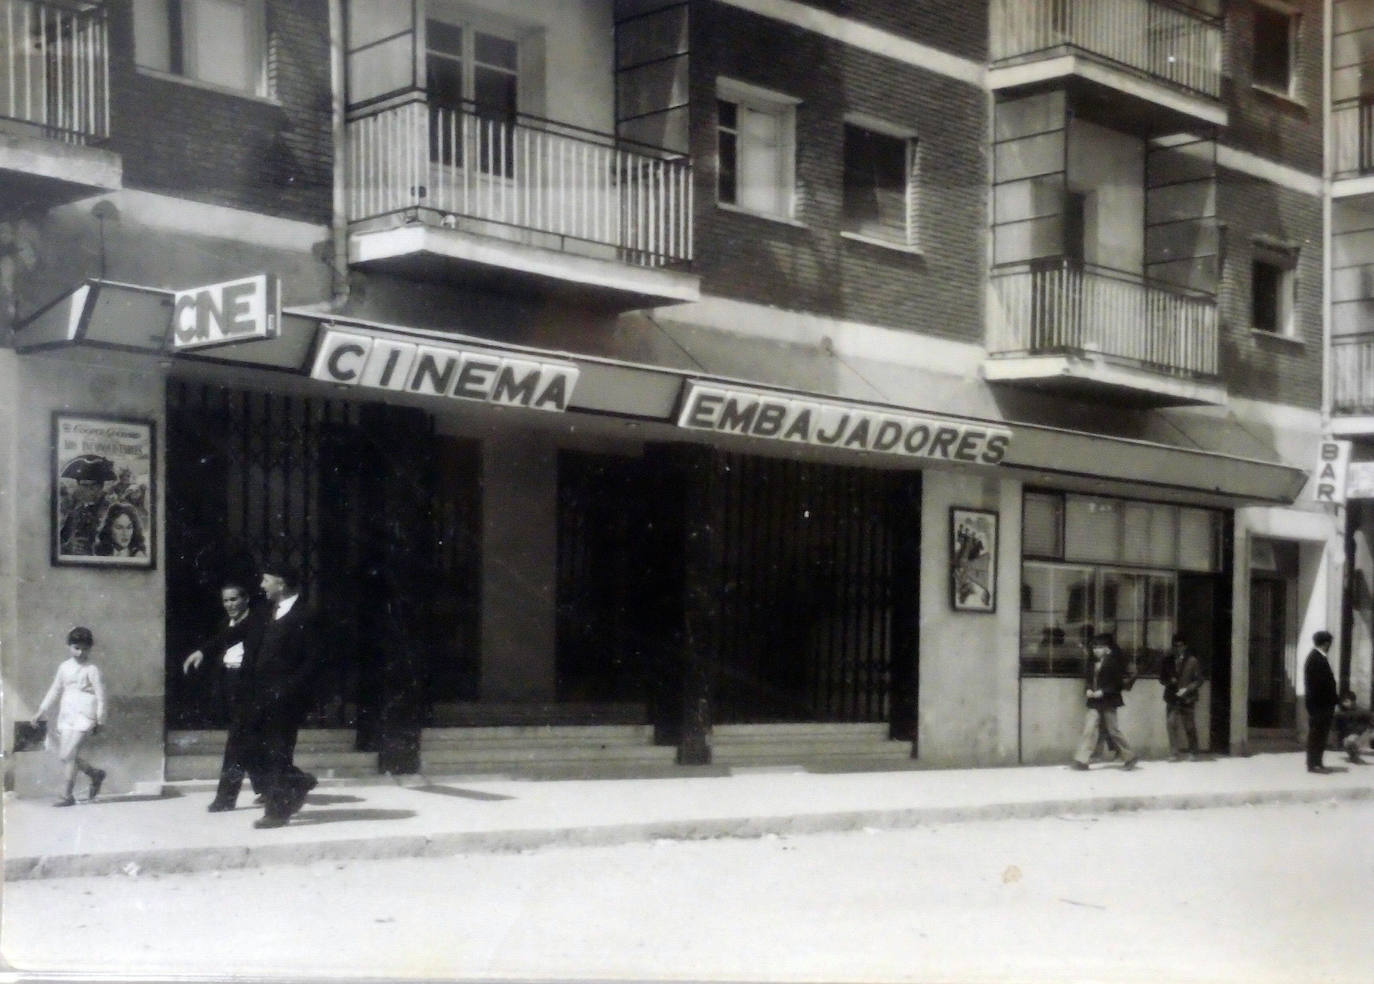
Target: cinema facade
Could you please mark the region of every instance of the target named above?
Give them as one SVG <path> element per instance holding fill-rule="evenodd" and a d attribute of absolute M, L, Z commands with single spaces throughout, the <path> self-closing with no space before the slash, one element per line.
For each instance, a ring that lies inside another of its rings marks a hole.
<path fill-rule="evenodd" d="M 281 261 L 278 274 L 229 282 L 224 269 L 183 269 L 183 283 L 217 284 L 207 295 L 90 279 L 25 321 L 2 352 L 6 470 L 17 478 L 4 507 L 14 604 L 5 612 L 11 720 L 43 687 L 70 622 L 91 624 L 113 694 L 109 745 L 124 789 L 206 773 L 224 715 L 179 665 L 213 624 L 219 583 L 253 576 L 267 558 L 300 566 L 325 624 L 328 661 L 301 755 L 324 773 L 645 775 L 783 762 L 824 768 L 980 765 L 1064 760 L 1080 727 L 1082 642 L 1094 631 L 1112 630 L 1140 656 L 1145 677 L 1127 705 L 1127 727 L 1149 753 L 1164 750 L 1163 715 L 1151 665 L 1181 627 L 1209 662 L 1202 731 L 1212 749 L 1244 750 L 1256 704 L 1232 651 L 1242 629 L 1235 598 L 1250 593 L 1250 564 L 1237 571 L 1238 550 L 1266 549 L 1318 619 L 1330 599 L 1318 571 L 1330 517 L 1292 504 L 1307 482 L 1304 469 L 1216 448 L 1008 419 L 976 376 L 976 353 L 883 331 L 861 347 L 836 324 L 838 343 L 802 344 L 728 321 L 732 305 L 708 301 L 603 319 L 595 332 L 533 317 L 519 327 L 459 303 L 439 308 L 408 303 L 404 283 L 372 278 L 366 304 L 294 303 L 328 288 Z M 52 427 L 68 412 L 149 425 L 154 457 L 147 565 L 59 564 L 52 542 L 59 495 Z M 16 755 L 10 778 L 22 794 L 43 787 L 42 757 Z M 1273 534 L 1310 538 L 1310 547 L 1253 546 Z M 800 337 L 819 330 L 814 318 L 777 313 Z M 1199 431 L 1224 441 L 1230 424 Z"/>

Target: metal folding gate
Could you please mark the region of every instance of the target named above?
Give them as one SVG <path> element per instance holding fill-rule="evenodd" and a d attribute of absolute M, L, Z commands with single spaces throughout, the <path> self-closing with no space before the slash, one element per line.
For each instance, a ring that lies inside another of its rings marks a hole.
<path fill-rule="evenodd" d="M 168 391 L 167 665 L 168 721 L 172 727 L 222 726 L 224 709 L 205 705 L 204 688 L 182 677 L 180 663 L 216 621 L 218 587 L 228 576 L 243 579 L 253 588 L 263 560 L 285 561 L 298 568 L 320 614 L 330 659 L 320 684 L 312 726 L 359 728 L 359 746 L 368 747 L 383 712 L 417 717 L 424 701 L 463 699 L 476 690 L 479 563 L 478 531 L 479 458 L 474 444 L 435 435 L 432 418 L 418 410 L 173 382 Z"/>
<path fill-rule="evenodd" d="M 714 720 L 720 723 L 783 721 L 870 722 L 891 721 L 895 703 L 903 716 L 914 712 L 915 634 L 911 631 L 917 603 L 919 475 L 729 454 L 725 458 L 721 649 L 713 700 Z"/>

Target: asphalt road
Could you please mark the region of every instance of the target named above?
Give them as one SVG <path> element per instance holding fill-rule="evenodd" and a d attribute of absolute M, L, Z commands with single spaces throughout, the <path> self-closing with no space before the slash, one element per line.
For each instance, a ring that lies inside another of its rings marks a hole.
<path fill-rule="evenodd" d="M 959 981 L 1322 982 L 1368 981 L 1374 964 L 1374 803 L 1318 804 L 960 823 L 903 830 L 737 840 L 656 843 L 416 860 L 338 862 L 182 875 L 33 880 L 6 885 L 0 946 L 11 965 L 31 971 L 102 971 L 124 975 L 457 978 Z"/>

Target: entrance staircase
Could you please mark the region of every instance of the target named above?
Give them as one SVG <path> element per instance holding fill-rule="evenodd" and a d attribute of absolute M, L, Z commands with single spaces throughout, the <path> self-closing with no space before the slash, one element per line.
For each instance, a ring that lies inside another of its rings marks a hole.
<path fill-rule="evenodd" d="M 294 760 L 296 765 L 320 778 L 357 778 L 378 775 L 378 755 L 374 752 L 359 752 L 354 749 L 355 735 L 351 729 L 303 729 L 299 732 Z M 165 748 L 165 779 L 169 782 L 218 779 L 227 732 L 220 730 L 197 730 L 193 731 L 169 731 Z"/>
<path fill-rule="evenodd" d="M 455 776 L 493 774 L 517 775 L 523 778 L 607 778 L 674 774 L 676 753 L 675 747 L 653 745 L 653 726 L 638 724 L 575 725 L 571 724 L 510 724 L 469 727 L 436 727 L 423 729 L 421 740 L 421 772 L 428 776 Z"/>
<path fill-rule="evenodd" d="M 814 772 L 870 771 L 916 768 L 909 741 L 895 741 L 888 738 L 889 726 L 885 723 L 797 723 L 715 725 L 711 737 L 713 765 L 735 769 L 795 767 Z"/>

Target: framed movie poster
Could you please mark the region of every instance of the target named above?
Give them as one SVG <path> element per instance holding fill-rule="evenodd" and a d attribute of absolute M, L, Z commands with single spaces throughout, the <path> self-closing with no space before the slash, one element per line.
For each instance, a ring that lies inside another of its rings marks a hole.
<path fill-rule="evenodd" d="M 951 604 L 955 611 L 978 612 L 996 612 L 996 597 L 998 516 L 997 512 L 951 507 L 950 514 L 951 555 Z"/>
<path fill-rule="evenodd" d="M 156 519 L 155 431 L 153 421 L 93 415 L 56 412 L 53 416 L 52 556 L 54 564 L 149 569 L 155 567 Z"/>

